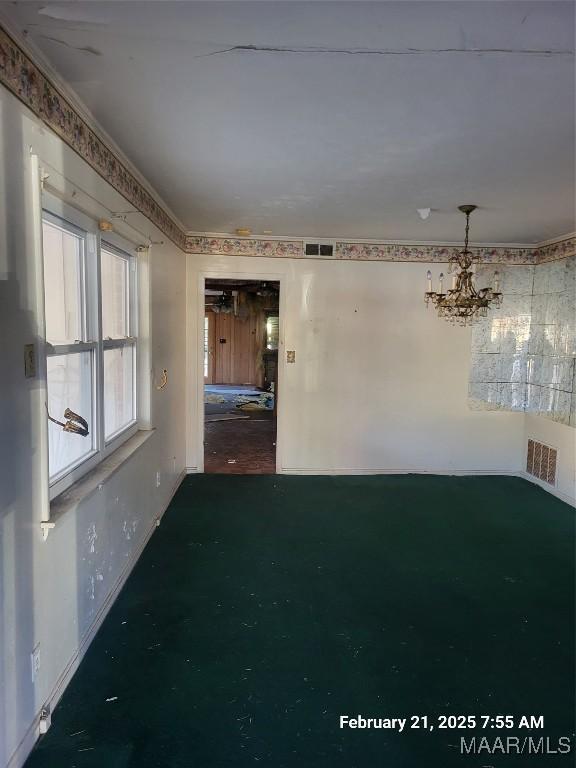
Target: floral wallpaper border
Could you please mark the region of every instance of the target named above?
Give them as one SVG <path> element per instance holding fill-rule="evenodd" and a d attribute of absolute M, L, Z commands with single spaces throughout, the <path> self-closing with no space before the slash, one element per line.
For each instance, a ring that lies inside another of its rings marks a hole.
<path fill-rule="evenodd" d="M 372 244 L 345 242 L 337 242 L 335 254 L 337 259 L 424 262 L 448 262 L 451 256 L 455 255 L 462 250 L 461 246 L 426 245 Z M 470 249 L 479 257 L 480 263 L 503 263 L 513 265 L 533 264 L 533 248 L 517 248 L 487 247 Z"/>
<path fill-rule="evenodd" d="M 186 240 L 186 252 L 200 254 L 217 254 L 247 256 L 304 258 L 304 244 L 302 240 L 289 241 L 252 238 L 234 238 L 197 236 L 187 235 Z"/>
<path fill-rule="evenodd" d="M 113 152 L 96 134 L 62 94 L 0 25 L 0 82 L 20 100 L 131 204 L 159 228 L 166 236 L 187 253 L 192 253 L 294 258 L 319 258 L 305 256 L 303 240 L 287 240 L 202 236 L 186 234 Z M 337 241 L 333 258 L 341 260 L 419 262 L 447 262 L 451 256 L 459 250 L 458 246 L 384 244 Z M 535 247 L 489 247 L 472 249 L 477 252 L 482 263 L 501 263 L 510 265 L 535 264 L 565 258 L 576 254 L 576 237 L 571 236 L 554 243 Z"/>
<path fill-rule="evenodd" d="M 572 236 L 554 243 L 537 247 L 534 251 L 535 263 L 539 264 L 570 257 L 576 255 L 576 237 Z"/>
<path fill-rule="evenodd" d="M 198 235 L 187 235 L 185 249 L 187 253 L 302 258 L 323 258 L 343 260 L 402 262 L 444 263 L 460 250 L 460 246 L 384 244 L 336 241 L 334 255 L 330 257 L 305 257 L 303 240 L 280 240 L 253 238 L 214 237 Z M 539 247 L 480 247 L 471 249 L 478 255 L 481 264 L 529 265 L 566 258 L 576 253 L 576 238 L 571 237 L 552 244 Z"/>
<path fill-rule="evenodd" d="M 75 151 L 102 177 L 178 246 L 184 250 L 185 234 L 176 223 L 79 115 L 68 101 L 0 25 L 0 82 L 28 107 L 68 145 Z"/>

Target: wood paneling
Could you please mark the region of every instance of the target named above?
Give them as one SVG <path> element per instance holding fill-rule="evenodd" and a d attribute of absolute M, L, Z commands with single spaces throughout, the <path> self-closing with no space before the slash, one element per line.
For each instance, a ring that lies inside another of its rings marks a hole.
<path fill-rule="evenodd" d="M 215 321 L 216 315 L 212 312 L 207 312 L 206 317 L 208 321 L 208 372 L 205 378 L 205 383 L 210 384 L 214 383 L 215 379 Z"/>
<path fill-rule="evenodd" d="M 233 383 L 231 377 L 232 373 L 231 356 L 231 352 L 233 344 L 232 339 L 232 330 L 231 315 L 223 313 L 215 314 L 215 366 L 214 383 L 222 384 Z"/>
<path fill-rule="evenodd" d="M 263 378 L 263 370 L 261 356 L 265 339 L 265 318 L 264 313 L 252 314 L 245 320 L 228 313 L 215 313 L 209 312 L 210 317 L 209 324 L 214 326 L 214 371 L 211 383 L 220 384 L 250 384 L 256 386 L 262 386 Z"/>

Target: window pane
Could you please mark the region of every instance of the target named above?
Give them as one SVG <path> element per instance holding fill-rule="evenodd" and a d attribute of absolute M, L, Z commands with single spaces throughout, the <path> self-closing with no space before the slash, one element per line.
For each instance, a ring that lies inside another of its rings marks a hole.
<path fill-rule="evenodd" d="M 129 284 L 128 269 L 128 260 L 112 252 L 101 249 L 101 258 L 102 302 L 102 318 L 103 338 L 123 338 L 130 335 L 128 318 L 129 314 L 128 289 Z"/>
<path fill-rule="evenodd" d="M 44 220 L 43 225 L 43 243 L 46 333 L 47 341 L 53 344 L 64 344 L 83 340 L 82 303 L 82 277 L 81 268 L 84 243 L 83 238 Z"/>
<path fill-rule="evenodd" d="M 268 350 L 278 350 L 279 328 L 279 320 L 278 316 L 270 316 L 267 318 L 266 329 L 266 346 Z"/>
<path fill-rule="evenodd" d="M 121 348 L 104 350 L 104 398 L 105 420 L 105 439 L 109 440 L 112 436 L 134 421 L 135 417 L 134 386 L 134 348 L 131 344 Z"/>
<path fill-rule="evenodd" d="M 88 422 L 90 433 L 87 437 L 65 431 L 60 427 L 49 420 L 49 472 L 51 480 L 77 465 L 92 452 L 93 446 L 92 391 L 93 385 L 91 351 L 73 354 L 49 356 L 47 362 L 48 406 L 50 415 L 60 421 L 65 422 L 64 412 L 68 408 L 84 418 Z"/>

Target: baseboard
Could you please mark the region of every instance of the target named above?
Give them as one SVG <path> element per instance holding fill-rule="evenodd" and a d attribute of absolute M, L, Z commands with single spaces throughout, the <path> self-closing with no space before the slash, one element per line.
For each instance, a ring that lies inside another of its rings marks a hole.
<path fill-rule="evenodd" d="M 531 475 L 525 471 L 520 471 L 515 474 L 517 476 L 539 486 L 544 490 L 560 499 L 571 506 L 576 507 L 576 499 L 561 491 L 549 484 Z"/>
<path fill-rule="evenodd" d="M 530 481 L 571 506 L 576 506 L 576 499 L 522 470 L 517 471 L 497 469 L 489 470 L 466 470 L 444 469 L 425 470 L 419 469 L 351 469 L 347 468 L 331 469 L 317 469 L 283 468 L 278 474 L 295 475 L 317 475 L 328 476 L 355 475 L 359 476 L 374 475 L 416 474 L 433 475 L 472 476 L 509 476 L 518 477 Z"/>
<path fill-rule="evenodd" d="M 472 475 L 480 476 L 484 475 L 488 476 L 495 475 L 516 475 L 515 471 L 497 469 L 475 470 L 441 469 L 433 469 L 429 470 L 417 469 L 386 469 L 358 468 L 343 468 L 331 469 L 319 468 L 313 469 L 291 468 L 282 468 L 278 474 L 297 475 L 323 475 L 332 476 L 355 475 L 387 475 L 410 474 L 441 475 L 467 476 Z"/>
<path fill-rule="evenodd" d="M 155 519 L 141 542 L 122 571 L 94 619 L 90 627 L 81 639 L 77 650 L 58 679 L 51 692 L 47 702 L 53 712 L 71 679 L 78 668 L 89 646 L 100 627 L 155 530 L 186 475 L 186 471 L 181 471 L 167 501 Z M 22 768 L 34 746 L 39 736 L 39 712 L 18 746 L 8 761 L 6 768 Z"/>
<path fill-rule="evenodd" d="M 287 475 L 314 476 L 352 476 L 413 474 L 452 476 L 506 476 L 519 477 L 535 484 L 572 506 L 576 506 L 576 499 L 523 471 L 495 469 L 478 470 L 442 469 L 425 470 L 421 469 L 385 469 L 363 468 L 340 468 L 336 469 L 314 468 L 316 469 L 283 467 L 276 473 Z M 196 467 L 188 467 L 185 474 L 196 474 L 202 472 Z"/>

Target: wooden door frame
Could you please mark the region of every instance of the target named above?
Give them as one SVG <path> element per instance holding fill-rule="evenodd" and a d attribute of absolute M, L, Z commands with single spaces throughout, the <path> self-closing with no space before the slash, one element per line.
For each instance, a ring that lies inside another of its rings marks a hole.
<path fill-rule="evenodd" d="M 218 279 L 268 281 L 278 282 L 280 287 L 278 316 L 279 320 L 279 326 L 277 384 L 277 391 L 284 392 L 284 319 L 285 303 L 283 294 L 286 282 L 286 275 L 281 273 L 259 272 L 251 270 L 246 271 L 218 270 L 199 271 L 197 298 L 198 307 L 197 318 L 197 383 L 196 396 L 197 408 L 197 438 L 198 472 L 204 473 L 204 439 L 205 435 L 204 406 L 204 330 L 205 304 L 205 287 L 206 279 Z M 282 396 L 276 404 L 276 474 L 282 473 L 283 422 L 283 404 L 286 399 Z"/>

